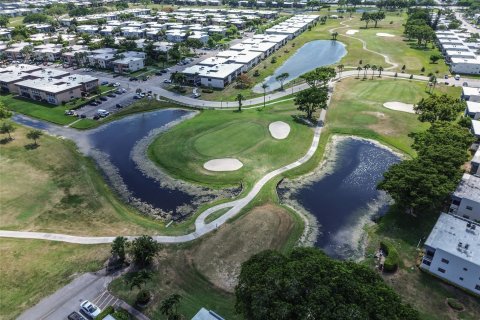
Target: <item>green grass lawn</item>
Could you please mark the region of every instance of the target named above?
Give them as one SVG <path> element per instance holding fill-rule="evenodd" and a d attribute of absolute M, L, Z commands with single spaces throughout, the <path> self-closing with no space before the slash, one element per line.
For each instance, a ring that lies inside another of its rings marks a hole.
<path fill-rule="evenodd" d="M 41 299 L 70 282 L 76 274 L 100 269 L 109 254 L 109 245 L 103 245 L 90 246 L 69 244 L 51 241 L 28 240 L 22 239 L 7 239 L 3 238 L 0 242 L 0 256 L 2 260 L 0 283 L 1 296 L 0 301 L 0 318 L 6 320 L 15 319 L 20 313 L 36 304 Z"/>
<path fill-rule="evenodd" d="M 149 154 L 151 158 L 175 177 L 201 184 L 206 184 L 212 187 L 220 187 L 242 183 L 247 188 L 260 177 L 267 172 L 289 163 L 303 155 L 309 147 L 314 130 L 294 121 L 291 115 L 298 114 L 291 100 L 267 107 L 263 110 L 257 109 L 244 110 L 240 113 L 231 110 L 223 111 L 203 111 L 200 115 L 177 126 L 159 136 L 149 148 Z M 203 169 L 203 164 L 210 159 L 225 157 L 236 157 L 245 165 L 242 169 L 228 173 L 214 173 Z M 284 140 L 276 140 L 271 137 L 268 128 L 269 123 L 279 120 L 285 121 L 292 127 L 289 137 Z"/>
<path fill-rule="evenodd" d="M 429 95 L 425 90 L 425 83 L 405 80 L 381 79 L 375 76 L 374 80 L 360 80 L 351 78 L 344 80 L 336 85 L 331 105 L 327 114 L 326 124 L 331 133 L 356 135 L 368 138 L 373 138 L 413 156 L 414 152 L 411 146 L 412 140 L 408 136 L 409 132 L 423 131 L 429 126 L 418 121 L 416 115 L 388 109 L 382 106 L 384 102 L 393 101 L 415 104 L 423 97 Z M 439 93 L 448 93 L 458 97 L 461 89 L 439 85 L 435 91 Z"/>
<path fill-rule="evenodd" d="M 16 17 L 10 17 L 9 20 L 9 27 L 15 27 L 23 24 L 24 16 L 18 16 Z"/>

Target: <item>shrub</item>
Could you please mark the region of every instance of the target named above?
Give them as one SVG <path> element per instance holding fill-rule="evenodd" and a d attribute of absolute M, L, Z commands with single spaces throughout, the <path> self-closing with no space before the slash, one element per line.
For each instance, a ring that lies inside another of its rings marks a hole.
<path fill-rule="evenodd" d="M 462 311 L 464 308 L 463 304 L 456 299 L 452 298 L 447 298 L 447 302 L 449 306 L 453 309 L 458 311 Z"/>
<path fill-rule="evenodd" d="M 410 75 L 409 79 L 413 79 L 413 75 L 414 74 Z"/>
<path fill-rule="evenodd" d="M 205 93 L 212 93 L 215 92 L 211 89 L 202 89 L 202 92 Z"/>
<path fill-rule="evenodd" d="M 150 300 L 151 298 L 151 293 L 147 290 L 143 289 L 138 292 L 136 299 L 136 304 L 140 304 L 143 305 L 147 304 Z"/>
<path fill-rule="evenodd" d="M 112 316 L 117 320 L 130 320 L 134 319 L 127 311 L 123 309 L 119 309 L 119 310 L 115 312 Z"/>
<path fill-rule="evenodd" d="M 384 241 L 383 240 L 380 244 L 381 249 L 383 250 L 386 256 L 386 258 L 384 264 L 384 271 L 389 272 L 394 272 L 397 270 L 399 262 L 399 257 L 398 253 L 396 249 L 391 243 Z"/>
<path fill-rule="evenodd" d="M 259 70 L 257 69 L 256 69 L 253 75 L 254 76 L 256 77 L 260 76 Z"/>
<path fill-rule="evenodd" d="M 100 320 L 104 319 L 107 315 L 113 314 L 115 311 L 113 307 L 114 306 L 108 306 L 94 319 L 96 320 Z"/>

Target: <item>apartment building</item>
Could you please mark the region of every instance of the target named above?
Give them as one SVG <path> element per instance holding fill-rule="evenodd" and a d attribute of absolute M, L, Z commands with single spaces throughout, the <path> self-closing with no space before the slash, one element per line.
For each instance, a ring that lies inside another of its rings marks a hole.
<path fill-rule="evenodd" d="M 466 173 L 465 173 L 452 196 L 452 201 L 450 209 L 450 213 L 460 216 L 467 219 L 474 220 L 480 222 L 480 177 Z"/>
<path fill-rule="evenodd" d="M 424 245 L 425 253 L 420 268 L 438 277 L 475 294 L 480 295 L 480 225 L 467 219 L 442 212 Z"/>

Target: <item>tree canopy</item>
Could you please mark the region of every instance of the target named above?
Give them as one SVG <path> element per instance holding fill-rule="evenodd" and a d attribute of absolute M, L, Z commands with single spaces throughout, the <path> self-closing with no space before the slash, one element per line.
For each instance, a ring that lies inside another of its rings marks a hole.
<path fill-rule="evenodd" d="M 329 81 L 335 77 L 336 75 L 335 69 L 331 67 L 320 67 L 313 70 L 302 75 L 301 78 L 305 80 L 310 87 L 314 87 L 317 88 L 321 87 L 325 87 L 327 86 Z"/>
<path fill-rule="evenodd" d="M 419 120 L 423 122 L 428 122 L 432 123 L 436 121 L 452 121 L 456 119 L 461 111 L 465 110 L 466 104 L 465 102 L 461 100 L 445 94 L 439 95 L 434 94 L 426 98 L 422 98 L 419 103 L 414 106 L 414 110 L 419 116 Z"/>
<path fill-rule="evenodd" d="M 297 93 L 294 99 L 294 103 L 298 106 L 297 109 L 306 113 L 308 119 L 312 119 L 313 113 L 321 108 L 324 109 L 327 109 L 328 91 L 326 88 L 314 88 L 312 87 Z"/>
<path fill-rule="evenodd" d="M 390 287 L 385 284 L 379 275 L 367 267 L 350 261 L 340 261 L 330 258 L 318 249 L 312 248 L 297 248 L 287 256 L 274 251 L 265 251 L 253 256 L 243 264 L 235 292 L 236 298 L 236 309 L 245 319 L 273 319 L 277 320 L 288 319 L 321 319 L 325 320 L 334 319 L 373 319 L 410 320 L 419 319 L 418 313 L 410 306 L 402 302 L 400 298 Z"/>

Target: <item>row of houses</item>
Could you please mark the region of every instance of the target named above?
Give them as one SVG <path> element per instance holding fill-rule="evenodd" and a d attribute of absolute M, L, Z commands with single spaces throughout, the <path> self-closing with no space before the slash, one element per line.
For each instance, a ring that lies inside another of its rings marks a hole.
<path fill-rule="evenodd" d="M 76 98 L 79 98 L 97 89 L 99 82 L 97 78 L 87 75 L 71 74 L 63 70 L 43 68 L 39 66 L 24 64 L 18 64 L 0 68 L 0 90 L 3 92 L 17 94 L 25 98 L 57 105 L 64 103 Z"/>
<path fill-rule="evenodd" d="M 477 145 L 480 140 L 480 121 L 476 120 L 480 118 L 480 93 L 479 88 L 464 87 L 462 97 L 467 103 L 466 115 L 472 118 L 472 131 L 478 139 L 475 145 L 477 149 L 470 163 L 470 172 L 464 174 L 460 182 L 451 197 L 451 203 L 448 213 L 441 213 L 433 229 L 424 244 L 424 254 L 420 267 L 434 275 L 446 281 L 480 296 L 480 169 L 480 150 Z"/>
<path fill-rule="evenodd" d="M 238 76 L 252 68 L 272 54 L 287 43 L 287 41 L 296 37 L 319 19 L 318 15 L 297 15 L 271 28 L 266 30 L 265 34 L 258 34 L 237 44 L 232 46 L 227 50 L 219 52 L 216 56 L 205 59 L 193 66 L 187 68 L 182 72 L 186 76 L 186 80 L 189 84 L 215 88 L 224 88 L 234 81 Z"/>
<path fill-rule="evenodd" d="M 471 74 L 480 74 L 480 58 L 479 54 L 480 50 L 480 41 L 471 34 L 460 30 L 445 30 L 436 32 L 437 42 L 445 58 L 446 63 L 449 64 L 452 73 Z"/>

